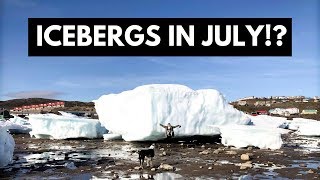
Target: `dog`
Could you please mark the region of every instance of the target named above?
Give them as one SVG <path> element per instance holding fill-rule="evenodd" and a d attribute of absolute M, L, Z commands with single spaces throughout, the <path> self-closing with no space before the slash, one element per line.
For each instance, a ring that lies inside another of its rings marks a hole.
<path fill-rule="evenodd" d="M 139 162 L 141 167 L 143 167 L 144 161 L 146 157 L 147 159 L 147 167 L 152 166 L 152 164 L 153 158 L 155 154 L 154 150 L 155 146 L 155 144 L 152 144 L 149 148 L 145 149 L 142 149 L 138 150 L 139 158 Z"/>

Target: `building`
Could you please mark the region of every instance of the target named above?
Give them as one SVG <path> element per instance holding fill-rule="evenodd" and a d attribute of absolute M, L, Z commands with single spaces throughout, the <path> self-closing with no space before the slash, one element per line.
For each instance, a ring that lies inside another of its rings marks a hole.
<path fill-rule="evenodd" d="M 266 101 L 256 101 L 254 104 L 254 106 L 265 106 L 266 105 Z"/>
<path fill-rule="evenodd" d="M 239 106 L 243 106 L 247 105 L 247 101 L 241 100 L 243 101 L 238 101 L 237 103 Z"/>
<path fill-rule="evenodd" d="M 304 115 L 309 114 L 307 115 L 313 114 L 317 114 L 317 110 L 313 109 L 304 109 L 306 110 L 302 110 L 301 114 L 306 114 Z"/>

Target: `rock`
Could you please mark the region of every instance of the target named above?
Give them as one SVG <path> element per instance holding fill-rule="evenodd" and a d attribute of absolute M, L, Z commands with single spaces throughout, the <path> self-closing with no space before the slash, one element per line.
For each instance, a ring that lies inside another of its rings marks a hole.
<path fill-rule="evenodd" d="M 313 174 L 315 172 L 311 169 L 306 173 Z"/>
<path fill-rule="evenodd" d="M 174 172 L 175 169 L 176 168 L 168 164 L 161 164 L 159 167 L 159 169 L 168 170 L 173 170 Z"/>
<path fill-rule="evenodd" d="M 151 168 L 151 171 L 156 171 L 156 168 Z"/>
<path fill-rule="evenodd" d="M 210 167 L 208 167 L 209 170 L 213 169 L 211 165 Z"/>
<path fill-rule="evenodd" d="M 133 168 L 136 170 L 142 170 L 142 167 L 141 166 L 137 166 Z"/>
<path fill-rule="evenodd" d="M 162 155 L 165 156 L 167 155 L 166 151 L 163 151 Z"/>
<path fill-rule="evenodd" d="M 199 166 L 200 169 L 204 168 L 202 167 L 204 166 Z"/>
<path fill-rule="evenodd" d="M 164 148 L 160 148 L 160 151 L 164 151 Z"/>
<path fill-rule="evenodd" d="M 213 151 L 213 154 L 218 154 L 222 151 L 218 149 L 217 149 Z"/>
<path fill-rule="evenodd" d="M 121 177 L 123 178 L 127 178 L 128 180 L 131 176 L 129 174 L 125 174 Z"/>
<path fill-rule="evenodd" d="M 300 167 L 307 167 L 307 165 L 303 163 L 299 164 Z"/>
<path fill-rule="evenodd" d="M 119 175 L 118 174 L 114 174 L 112 179 L 118 179 L 119 177 Z"/>
<path fill-rule="evenodd" d="M 319 171 L 320 170 L 320 166 L 318 166 Z"/>
<path fill-rule="evenodd" d="M 242 154 L 241 156 L 241 160 L 245 161 L 249 161 L 251 159 L 249 155 L 247 154 Z"/>
<path fill-rule="evenodd" d="M 238 153 L 235 151 L 226 151 L 226 154 L 231 155 L 236 155 Z"/>
<path fill-rule="evenodd" d="M 129 172 L 132 172 L 134 170 L 132 169 L 128 169 Z"/>
<path fill-rule="evenodd" d="M 211 148 L 206 148 L 209 150 L 211 150 Z"/>
<path fill-rule="evenodd" d="M 205 150 L 199 153 L 200 154 L 205 155 L 210 154 L 210 151 L 209 150 Z"/>
<path fill-rule="evenodd" d="M 205 145 L 202 145 L 201 148 L 205 148 Z"/>
<path fill-rule="evenodd" d="M 242 170 L 249 169 L 247 168 L 252 168 L 253 166 L 251 161 L 248 161 L 244 163 L 241 163 L 240 168 Z"/>
<path fill-rule="evenodd" d="M 247 150 L 252 150 L 253 148 L 254 147 L 251 146 L 247 147 Z"/>

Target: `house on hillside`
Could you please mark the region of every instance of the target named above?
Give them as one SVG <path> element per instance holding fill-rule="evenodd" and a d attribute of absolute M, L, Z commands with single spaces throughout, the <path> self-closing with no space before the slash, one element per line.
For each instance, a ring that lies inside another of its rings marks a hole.
<path fill-rule="evenodd" d="M 247 101 L 243 100 L 242 101 L 238 101 L 237 103 L 239 106 L 243 106 L 247 105 Z"/>
<path fill-rule="evenodd" d="M 304 109 L 306 110 L 302 110 L 301 114 L 305 115 L 308 114 L 309 115 L 313 114 L 317 114 L 317 110 L 313 109 Z"/>
<path fill-rule="evenodd" d="M 254 106 L 265 106 L 266 105 L 266 101 L 256 101 L 254 104 Z"/>

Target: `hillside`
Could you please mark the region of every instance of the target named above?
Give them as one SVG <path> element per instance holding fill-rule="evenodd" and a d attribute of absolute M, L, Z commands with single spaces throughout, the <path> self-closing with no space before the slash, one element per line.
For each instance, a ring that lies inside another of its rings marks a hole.
<path fill-rule="evenodd" d="M 60 101 L 65 102 L 65 108 L 68 109 L 76 110 L 78 108 L 74 108 L 77 107 L 81 109 L 86 108 L 94 108 L 94 103 L 92 102 L 88 102 L 72 101 L 68 101 L 53 99 L 35 98 L 29 98 L 27 99 L 15 99 L 4 101 L 0 101 L 0 108 L 11 109 L 15 107 L 19 107 L 24 106 L 41 104 L 46 103 L 55 102 Z"/>
<path fill-rule="evenodd" d="M 255 106 L 254 103 L 258 101 L 262 101 L 269 100 L 270 102 L 270 99 L 256 99 L 252 100 L 247 100 L 247 105 L 238 105 L 237 102 L 230 103 L 237 109 L 246 112 L 250 113 L 253 112 L 260 110 L 265 110 L 269 111 L 270 109 L 279 108 L 298 108 L 300 112 L 305 109 L 314 109 L 318 110 L 318 114 L 314 115 L 299 115 L 299 117 L 314 119 L 320 120 L 320 102 L 297 102 L 293 101 L 283 102 L 277 101 L 277 103 L 272 103 L 269 107 L 267 106 Z"/>

